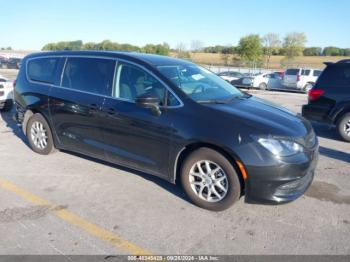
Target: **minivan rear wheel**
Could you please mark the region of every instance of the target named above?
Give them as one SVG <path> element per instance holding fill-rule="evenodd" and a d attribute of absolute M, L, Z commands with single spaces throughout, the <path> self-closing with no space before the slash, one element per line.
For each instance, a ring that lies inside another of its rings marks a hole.
<path fill-rule="evenodd" d="M 207 148 L 201 148 L 190 154 L 186 159 L 181 169 L 181 183 L 185 192 L 192 202 L 198 206 L 207 209 L 215 211 L 221 211 L 227 209 L 235 203 L 239 199 L 241 192 L 241 187 L 238 175 L 235 169 L 225 156 L 214 150 Z"/>
<path fill-rule="evenodd" d="M 53 152 L 55 148 L 54 145 L 52 134 L 51 130 L 47 122 L 41 114 L 35 113 L 29 120 L 27 124 L 26 133 L 27 138 L 30 145 L 30 146 L 34 152 L 44 155 L 48 155 Z"/>
<path fill-rule="evenodd" d="M 339 119 L 339 120 L 337 124 L 337 129 L 339 134 L 345 141 L 350 142 L 350 113 L 348 113 Z"/>

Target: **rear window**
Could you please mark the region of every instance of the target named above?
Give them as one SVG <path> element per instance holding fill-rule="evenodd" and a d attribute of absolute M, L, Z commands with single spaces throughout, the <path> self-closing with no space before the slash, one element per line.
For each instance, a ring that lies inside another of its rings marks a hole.
<path fill-rule="evenodd" d="M 30 80 L 40 82 L 53 84 L 55 79 L 55 73 L 57 69 L 59 58 L 35 58 L 37 59 L 30 60 L 28 63 L 28 77 Z"/>
<path fill-rule="evenodd" d="M 68 58 L 66 64 L 63 76 L 62 86 L 66 88 L 87 92 L 97 94 L 106 95 L 110 95 L 113 82 L 114 73 L 115 67 L 115 61 L 110 59 L 94 58 Z"/>
<path fill-rule="evenodd" d="M 315 70 L 313 74 L 313 76 L 319 77 L 321 75 L 322 71 L 318 70 Z"/>
<path fill-rule="evenodd" d="M 339 66 L 340 65 L 336 65 L 332 66 L 328 66 L 318 79 L 317 85 L 324 88 L 325 87 L 349 87 L 350 89 L 350 67 L 348 64 L 347 66 L 343 65 Z"/>
<path fill-rule="evenodd" d="M 286 69 L 285 75 L 298 75 L 299 73 L 299 69 L 288 69 L 287 71 Z"/>
<path fill-rule="evenodd" d="M 303 76 L 309 76 L 311 71 L 312 70 L 303 70 L 302 73 Z"/>

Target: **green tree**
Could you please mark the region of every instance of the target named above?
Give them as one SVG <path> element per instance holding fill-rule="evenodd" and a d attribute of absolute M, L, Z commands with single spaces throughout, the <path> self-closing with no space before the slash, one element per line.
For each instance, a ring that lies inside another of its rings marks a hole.
<path fill-rule="evenodd" d="M 162 43 L 164 44 L 153 45 L 155 44 L 149 44 L 143 47 L 142 50 L 145 53 L 153 54 L 164 55 L 169 55 L 170 51 L 170 46 L 166 43 Z"/>
<path fill-rule="evenodd" d="M 341 49 L 337 47 L 331 46 L 327 46 L 329 47 L 325 47 L 323 51 L 323 55 L 326 56 L 340 56 L 341 54 Z"/>
<path fill-rule="evenodd" d="M 305 48 L 305 45 L 307 41 L 306 35 L 304 33 L 296 32 L 292 32 L 294 33 L 289 33 L 284 39 L 283 48 L 284 46 L 285 51 L 285 55 L 288 59 L 292 59 L 298 56 L 302 55 Z"/>
<path fill-rule="evenodd" d="M 281 60 L 281 66 L 283 67 L 287 67 L 294 63 L 295 57 L 304 55 L 303 54 L 307 40 L 307 39 L 304 33 L 297 32 L 293 32 L 286 35 L 284 39 L 283 47 L 283 51 L 285 56 L 285 58 Z"/>
<path fill-rule="evenodd" d="M 239 56 L 240 56 L 241 60 L 249 65 L 253 65 L 254 66 L 261 61 L 263 53 L 263 49 L 260 36 L 255 34 L 252 34 L 241 38 L 237 47 L 236 46 L 236 51 Z"/>
<path fill-rule="evenodd" d="M 274 33 L 268 33 L 262 39 L 264 47 L 264 54 L 266 57 L 266 67 L 269 68 L 269 66 L 270 60 L 272 55 L 278 52 L 281 46 L 281 43 L 279 35 Z"/>
<path fill-rule="evenodd" d="M 52 51 L 56 50 L 56 44 L 54 43 L 49 43 L 45 45 L 44 46 L 42 49 L 44 51 Z"/>
<path fill-rule="evenodd" d="M 306 56 L 320 56 L 322 53 L 322 48 L 320 47 L 308 47 L 310 48 L 305 48 L 303 52 L 303 55 Z"/>
<path fill-rule="evenodd" d="M 98 44 L 97 44 L 93 42 L 88 42 L 84 44 L 82 48 L 82 49 L 87 50 L 98 50 Z"/>

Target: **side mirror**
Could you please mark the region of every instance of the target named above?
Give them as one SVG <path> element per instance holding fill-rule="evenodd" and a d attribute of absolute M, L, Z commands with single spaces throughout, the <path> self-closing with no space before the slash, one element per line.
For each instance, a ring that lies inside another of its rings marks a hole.
<path fill-rule="evenodd" d="M 159 100 L 157 97 L 146 95 L 142 95 L 138 97 L 137 97 L 135 101 L 137 106 L 144 108 L 152 109 L 151 110 L 151 111 L 155 116 L 159 116 L 161 115 L 161 111 L 159 107 Z"/>

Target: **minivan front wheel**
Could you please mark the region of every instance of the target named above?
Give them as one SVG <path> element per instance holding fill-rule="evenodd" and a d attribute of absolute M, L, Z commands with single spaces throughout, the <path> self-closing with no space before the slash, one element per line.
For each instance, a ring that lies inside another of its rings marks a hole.
<path fill-rule="evenodd" d="M 54 147 L 53 139 L 51 131 L 49 126 L 47 122 L 44 117 L 40 114 L 37 113 L 32 116 L 29 120 L 27 124 L 26 135 L 29 142 L 30 146 L 34 152 L 44 155 L 47 155 L 53 152 L 55 148 Z"/>
<path fill-rule="evenodd" d="M 347 114 L 346 114 L 338 121 L 337 126 L 338 132 L 343 139 L 348 142 L 350 142 L 350 113 L 349 113 Z"/>
<path fill-rule="evenodd" d="M 188 156 L 183 165 L 181 171 L 181 182 L 184 190 L 193 203 L 203 208 L 215 211 L 221 211 L 226 209 L 233 205 L 239 198 L 241 193 L 241 185 L 237 173 L 235 169 L 225 156 L 214 150 L 207 148 L 202 148 L 195 151 Z"/>

